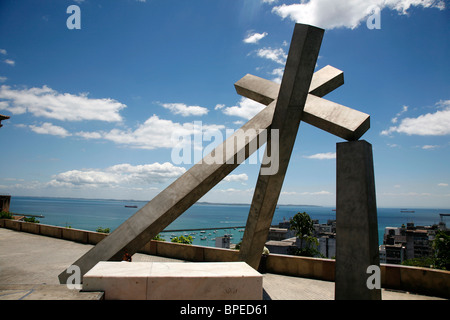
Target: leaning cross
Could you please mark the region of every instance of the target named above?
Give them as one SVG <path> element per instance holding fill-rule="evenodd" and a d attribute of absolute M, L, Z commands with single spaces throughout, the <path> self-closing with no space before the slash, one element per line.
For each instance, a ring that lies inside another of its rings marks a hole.
<path fill-rule="evenodd" d="M 134 254 L 170 224 L 238 166 L 237 158 L 244 153 L 244 161 L 257 149 L 249 148 L 250 144 L 261 138 L 261 133 L 263 129 L 281 128 L 280 140 L 282 145 L 286 135 L 290 136 L 289 145 L 293 144 L 304 105 L 302 120 L 349 140 L 356 139 L 368 129 L 369 116 L 319 98 L 343 84 L 342 72 L 331 67 L 327 67 L 313 74 L 314 68 L 322 37 L 323 30 L 305 25 L 296 25 L 281 87 L 272 82 L 247 76 L 235 84 L 239 93 L 247 90 L 249 97 L 259 96 L 267 106 L 225 141 L 150 201 L 94 247 L 72 264 L 80 268 L 82 276 L 100 261 L 121 260 L 125 253 Z M 298 123 L 293 127 L 280 116 L 279 108 L 289 117 L 295 118 Z M 60 283 L 65 283 L 70 276 L 67 268 L 59 276 Z M 355 120 L 356 125 L 347 122 L 345 117 L 337 116 L 341 112 Z M 289 159 L 290 153 L 285 154 L 286 149 L 283 145 L 280 149 L 283 160 Z M 289 71 L 293 64 L 298 69 L 293 72 Z M 292 99 L 282 93 L 289 91 Z M 251 136 L 245 133 L 250 131 L 255 132 Z M 250 226 L 249 230 L 260 232 Z M 217 162 L 217 154 L 222 158 Z M 272 143 L 269 136 L 267 143 Z M 255 79 L 248 83 L 249 78 Z M 283 167 L 287 165 L 284 160 Z M 258 201 L 254 198 L 253 203 Z M 247 238 L 249 234 L 246 230 Z"/>

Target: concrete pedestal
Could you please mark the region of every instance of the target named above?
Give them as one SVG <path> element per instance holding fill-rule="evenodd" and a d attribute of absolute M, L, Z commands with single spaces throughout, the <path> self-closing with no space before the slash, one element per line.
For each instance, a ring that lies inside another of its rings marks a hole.
<path fill-rule="evenodd" d="M 83 291 L 104 291 L 106 300 L 261 300 L 263 291 L 262 286 L 262 275 L 243 262 L 189 263 L 141 262 L 100 262 L 83 276 Z"/>
<path fill-rule="evenodd" d="M 367 268 L 371 265 L 379 266 L 377 215 L 373 161 L 372 146 L 362 139 L 361 141 L 346 142 L 337 144 L 337 177 L 336 186 L 337 190 L 336 219 L 336 259 L 335 282 L 335 299 L 340 300 L 345 299 L 354 300 L 358 299 L 369 300 L 381 299 L 381 289 L 368 289 L 367 280 L 372 274 L 367 272 Z"/>

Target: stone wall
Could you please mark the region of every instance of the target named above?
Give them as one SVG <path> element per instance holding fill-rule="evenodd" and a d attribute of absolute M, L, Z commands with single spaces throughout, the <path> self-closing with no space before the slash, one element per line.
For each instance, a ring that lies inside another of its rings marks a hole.
<path fill-rule="evenodd" d="M 450 271 L 386 264 L 380 264 L 382 287 L 414 293 L 446 298 L 450 299 Z M 266 260 L 266 272 L 329 281 L 335 281 L 335 260 L 292 256 L 277 254 L 270 254 Z M 160 241 L 151 241 L 139 251 L 143 253 L 197 262 L 217 262 L 238 261 L 238 251 L 236 250 L 180 244 Z M 24 222 L 5 219 L 0 219 L 0 227 L 61 239 L 95 245 L 108 235 L 107 234 L 69 228 Z"/>

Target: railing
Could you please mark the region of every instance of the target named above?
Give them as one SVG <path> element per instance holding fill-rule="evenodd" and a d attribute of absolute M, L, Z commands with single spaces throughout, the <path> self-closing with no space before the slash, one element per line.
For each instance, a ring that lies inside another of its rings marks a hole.
<path fill-rule="evenodd" d="M 450 271 L 388 264 L 380 264 L 381 274 L 381 282 L 383 288 L 406 291 L 414 293 L 450 299 Z M 329 259 L 301 257 L 277 254 L 271 254 L 266 258 L 265 272 L 330 281 L 335 281 L 335 260 Z M 238 251 L 235 250 L 183 244 L 159 241 L 151 241 L 139 251 L 143 253 L 183 260 L 201 262 L 215 262 L 238 261 Z M 83 230 L 38 224 L 5 219 L 0 219 L 0 227 L 46 236 L 94 245 L 101 241 L 107 234 Z"/>

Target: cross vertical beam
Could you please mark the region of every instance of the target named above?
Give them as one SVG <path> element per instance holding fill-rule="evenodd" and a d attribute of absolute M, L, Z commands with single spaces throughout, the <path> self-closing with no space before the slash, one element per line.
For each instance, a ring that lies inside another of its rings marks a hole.
<path fill-rule="evenodd" d="M 279 162 L 278 172 L 269 175 L 263 173 L 264 164 L 268 163 L 266 153 L 262 164 L 252 201 L 243 239 L 240 250 L 240 259 L 256 269 L 258 266 L 282 186 L 304 109 L 323 36 L 324 30 L 312 26 L 296 24 L 294 30 L 285 69 L 280 88 L 272 121 L 272 130 L 279 130 L 279 146 L 278 150 Z M 272 140 L 268 138 L 266 150 L 276 150 L 271 146 Z"/>

